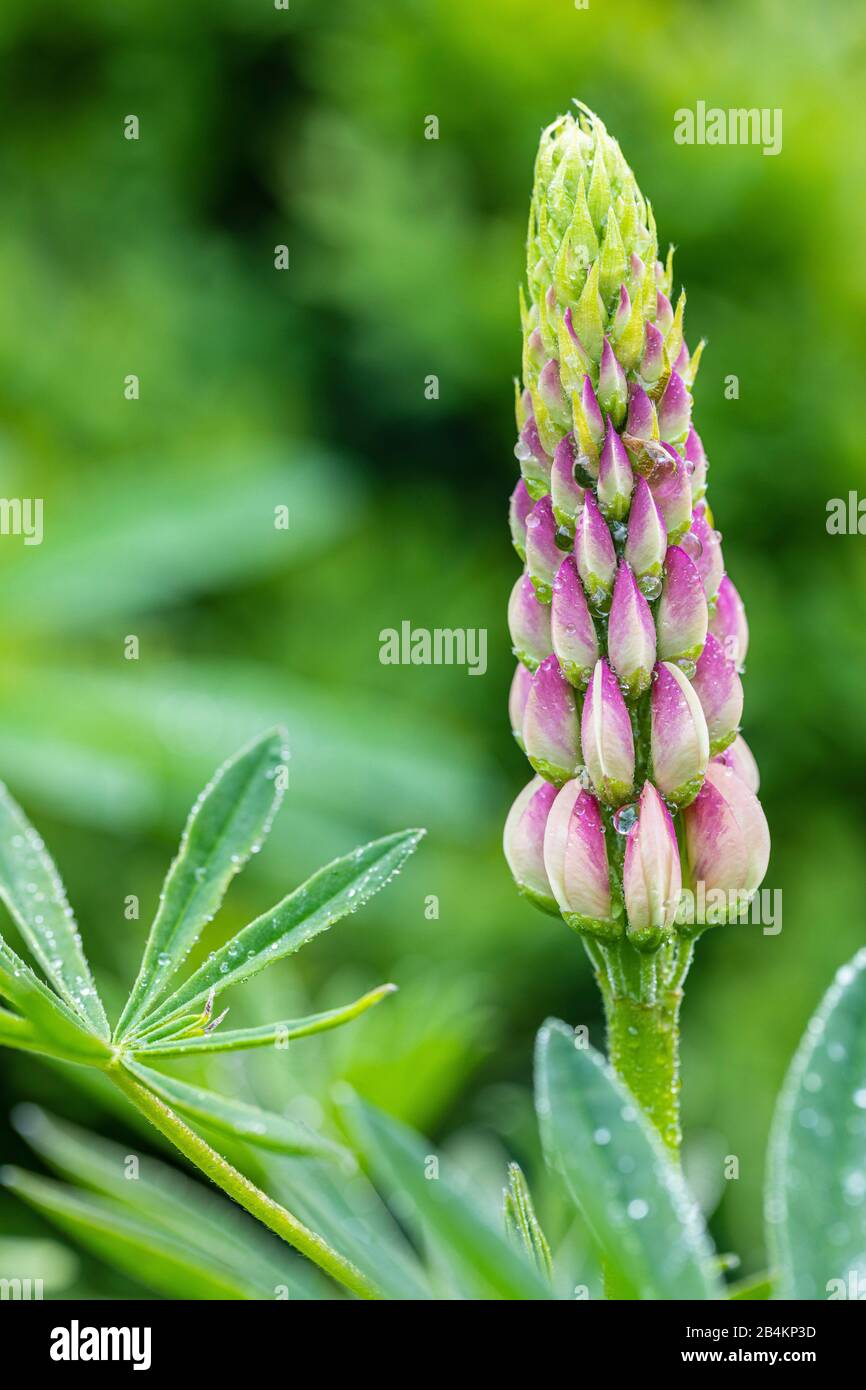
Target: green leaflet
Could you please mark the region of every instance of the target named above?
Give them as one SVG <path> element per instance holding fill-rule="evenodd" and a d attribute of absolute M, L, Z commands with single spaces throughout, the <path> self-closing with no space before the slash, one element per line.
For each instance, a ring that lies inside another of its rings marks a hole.
<path fill-rule="evenodd" d="M 598 1052 L 576 1047 L 573 1031 L 560 1021 L 550 1019 L 539 1032 L 536 1051 L 536 1103 L 544 1147 L 549 1162 L 563 1175 L 567 1187 L 602 1252 L 618 1296 L 636 1299 L 711 1299 L 723 1297 L 723 1290 L 711 1267 L 711 1247 L 697 1208 L 681 1177 L 627 1091 Z"/>
<path fill-rule="evenodd" d="M 83 1195 L 66 1186 L 25 1172 L 17 1168 L 0 1169 L 0 1178 L 7 1187 L 83 1245 L 135 1279 L 167 1297 L 222 1300 L 254 1299 L 262 1297 L 262 1291 L 239 1270 L 233 1271 L 208 1258 L 184 1242 L 132 1217 L 118 1203 Z"/>
<path fill-rule="evenodd" d="M 251 923 L 209 958 L 191 977 L 149 1016 L 149 1024 L 175 1016 L 206 999 L 211 990 L 218 994 L 227 987 L 250 978 L 268 965 L 290 954 L 364 904 L 395 876 L 418 844 L 424 832 L 420 830 L 407 830 L 376 840 L 325 866 L 268 912 Z"/>
<path fill-rule="evenodd" d="M 149 935 L 138 977 L 119 1021 L 117 1036 L 125 1036 L 164 992 L 169 981 L 219 907 L 230 882 L 261 844 L 283 797 L 283 783 L 278 773 L 288 757 L 284 730 L 272 730 L 254 740 L 220 767 L 199 797 L 188 818 L 177 855 L 170 868 L 160 898 L 159 908 Z"/>
<path fill-rule="evenodd" d="M 127 1058 L 123 1065 L 143 1085 L 183 1116 L 223 1135 L 260 1147 L 284 1153 L 313 1154 L 340 1159 L 349 1157 L 345 1149 L 298 1122 L 272 1112 L 218 1094 L 162 1074 Z"/>
<path fill-rule="evenodd" d="M 109 1037 L 109 1025 L 96 990 L 59 874 L 42 840 L 4 786 L 0 783 L 0 894 L 28 947 L 60 995 L 94 1032 L 105 1038 Z"/>
<path fill-rule="evenodd" d="M 775 1285 L 773 1277 L 766 1273 L 745 1279 L 729 1287 L 728 1296 L 730 1300 L 739 1301 L 757 1301 L 770 1299 Z"/>
<path fill-rule="evenodd" d="M 142 1046 L 130 1048 L 135 1055 L 148 1057 L 161 1056 L 179 1056 L 242 1050 L 277 1044 L 284 1045 L 289 1041 L 332 1029 L 357 1017 L 396 990 L 394 984 L 384 984 L 346 1005 L 303 1018 L 243 1029 L 220 1031 L 195 1037 L 158 1040 L 149 1044 L 146 1038 Z"/>
<path fill-rule="evenodd" d="M 866 948 L 840 969 L 806 1030 L 779 1097 L 769 1144 L 766 1207 L 768 1247 L 778 1281 L 772 1297 L 782 1299 L 860 1298 L 866 1286 Z"/>
<path fill-rule="evenodd" d="M 63 1057 L 67 1060 L 96 1063 L 107 1060 L 110 1054 L 109 1044 L 88 1029 L 84 1021 L 44 984 L 26 963 L 15 954 L 0 936 L 0 996 L 14 1004 L 34 1028 L 34 1045 L 46 1043 L 46 1051 Z M 15 1022 L 7 1022 L 7 1031 L 15 1030 L 20 1043 L 24 1037 L 23 1030 Z"/>
<path fill-rule="evenodd" d="M 503 1193 L 505 1223 L 508 1234 L 517 1243 L 538 1273 L 550 1281 L 554 1278 L 550 1247 L 536 1216 L 534 1205 L 525 1177 L 518 1164 L 510 1163 L 508 1169 L 508 1184 Z"/>
<path fill-rule="evenodd" d="M 149 1154 L 130 1154 L 129 1150 L 53 1118 L 34 1105 L 18 1106 L 12 1122 L 28 1143 L 47 1163 L 67 1178 L 119 1204 L 135 1218 L 187 1246 L 190 1250 L 227 1270 L 240 1270 L 260 1298 L 274 1298 L 280 1285 L 289 1291 L 292 1298 L 329 1297 L 329 1290 L 310 1265 L 289 1254 L 237 1206 Z M 129 1174 L 130 1156 L 137 1160 L 134 1175 Z"/>
<path fill-rule="evenodd" d="M 346 1106 L 346 1117 L 357 1145 L 369 1161 L 377 1178 L 391 1191 L 412 1202 L 419 1224 L 478 1297 L 511 1300 L 543 1300 L 552 1298 L 551 1290 L 504 1234 L 486 1219 L 449 1158 L 435 1156 L 428 1140 L 385 1114 L 358 1101 Z M 438 1169 L 431 1173 L 431 1162 L 435 1157 Z"/>

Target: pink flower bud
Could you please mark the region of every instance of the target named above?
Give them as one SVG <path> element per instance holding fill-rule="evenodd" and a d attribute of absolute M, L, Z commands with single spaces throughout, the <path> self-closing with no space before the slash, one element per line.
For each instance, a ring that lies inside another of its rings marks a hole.
<path fill-rule="evenodd" d="M 519 577 L 512 590 L 508 606 L 508 622 L 513 652 L 530 670 L 534 670 L 552 651 L 550 606 L 540 602 L 529 576 L 525 574 Z"/>
<path fill-rule="evenodd" d="M 759 792 L 760 776 L 758 766 L 753 754 L 745 740 L 741 735 L 737 736 L 728 748 L 711 760 L 711 764 L 719 763 L 730 768 L 745 784 L 755 795 Z"/>
<path fill-rule="evenodd" d="M 629 713 L 615 676 L 606 661 L 598 660 L 584 700 L 581 727 L 581 744 L 583 759 L 597 794 L 607 805 L 618 806 L 629 800 L 633 791 L 635 758 L 633 734 Z"/>
<path fill-rule="evenodd" d="M 703 651 L 692 679 L 692 685 L 698 696 L 706 719 L 711 754 L 716 754 L 728 747 L 736 737 L 743 708 L 743 687 L 734 664 L 727 658 L 719 641 L 712 633 L 708 633 Z"/>
<path fill-rule="evenodd" d="M 606 607 L 613 583 L 616 570 L 616 556 L 610 532 L 591 492 L 587 492 L 584 506 L 576 525 L 574 549 L 579 573 L 591 605 L 598 610 Z"/>
<path fill-rule="evenodd" d="M 567 557 L 560 566 L 553 587 L 551 610 L 551 637 L 553 648 L 563 672 L 570 683 L 580 689 L 586 688 L 599 654 L 598 639 L 578 571 L 574 555 Z"/>
<path fill-rule="evenodd" d="M 549 603 L 553 580 L 563 557 L 556 540 L 557 530 L 550 498 L 548 494 L 539 500 L 532 509 L 527 518 L 526 557 L 527 569 L 539 599 L 544 603 Z"/>
<path fill-rule="evenodd" d="M 503 840 L 504 853 L 511 872 L 520 891 L 539 906 L 554 914 L 558 911 L 545 868 L 543 851 L 545 831 L 550 810 L 556 796 L 556 789 L 548 782 L 537 776 L 519 793 L 509 813 L 504 827 Z"/>
<path fill-rule="evenodd" d="M 660 401 L 658 411 L 658 417 L 660 436 L 664 442 L 676 445 L 685 441 L 690 425 L 691 399 L 682 378 L 677 371 L 673 369 Z"/>
<path fill-rule="evenodd" d="M 719 640 L 728 658 L 733 661 L 739 671 L 743 669 L 748 648 L 749 632 L 743 603 L 735 587 L 729 577 L 725 576 L 720 583 L 714 612 L 710 624 L 710 629 Z"/>
<path fill-rule="evenodd" d="M 540 665 L 533 676 L 525 709 L 522 734 L 525 750 L 533 769 L 547 780 L 558 786 L 577 774 L 580 766 L 579 723 L 575 693 L 560 669 L 556 656 L 551 654 Z"/>
<path fill-rule="evenodd" d="M 628 397 L 628 388 L 625 373 L 606 337 L 603 344 L 599 374 L 598 401 L 602 409 L 607 413 L 615 428 L 619 428 L 625 419 Z"/>
<path fill-rule="evenodd" d="M 523 737 L 522 732 L 525 710 L 532 679 L 531 673 L 522 663 L 518 663 L 513 676 L 509 694 L 508 707 L 512 733 L 519 746 L 523 749 Z"/>
<path fill-rule="evenodd" d="M 691 485 L 688 470 L 684 460 L 670 446 L 665 445 L 664 450 L 666 457 L 649 478 L 649 483 L 654 499 L 665 522 L 669 544 L 674 544 L 689 529 L 692 519 Z"/>
<path fill-rule="evenodd" d="M 691 527 L 691 535 L 696 538 L 699 545 L 694 561 L 702 580 L 708 603 L 715 598 L 724 574 L 724 565 L 719 534 L 707 521 L 705 507 L 699 506 L 694 509 Z"/>
<path fill-rule="evenodd" d="M 758 800 L 746 784 L 731 768 L 714 762 L 710 766 L 701 792 L 685 813 L 686 839 L 691 874 L 696 884 L 703 884 L 707 892 L 718 889 L 726 893 L 742 894 L 745 901 L 754 895 L 766 872 L 770 849 L 770 838 L 765 816 Z"/>
<path fill-rule="evenodd" d="M 708 461 L 702 443 L 698 434 L 692 425 L 686 442 L 685 455 L 687 463 L 693 468 L 690 475 L 693 504 L 697 504 L 703 497 L 706 491 Z"/>
<path fill-rule="evenodd" d="M 544 862 L 549 883 L 564 920 L 577 930 L 587 930 L 602 937 L 619 935 L 619 926 L 614 922 L 604 828 L 598 802 L 576 779 L 565 785 L 557 795 L 548 816 L 544 842 Z"/>
<path fill-rule="evenodd" d="M 559 525 L 572 529 L 584 505 L 584 488 L 575 481 L 574 471 L 576 451 L 573 437 L 569 432 L 559 443 L 555 452 L 551 473 L 551 495 L 554 518 Z"/>
<path fill-rule="evenodd" d="M 698 697 L 688 679 L 678 667 L 666 662 L 657 664 L 651 699 L 651 751 L 653 780 L 667 800 L 677 805 L 687 805 L 698 794 L 709 760 L 709 738 L 705 719 Z"/>
<path fill-rule="evenodd" d="M 648 689 L 656 656 L 656 636 L 654 622 L 646 599 L 638 587 L 629 565 L 623 560 L 619 565 L 614 586 L 608 629 L 608 655 L 613 669 L 630 698 L 635 698 Z"/>
<path fill-rule="evenodd" d="M 670 812 L 651 782 L 646 781 L 640 796 L 638 818 L 628 834 L 623 865 L 623 884 L 629 938 L 638 946 L 656 946 L 662 934 L 670 929 L 675 919 L 681 891 L 681 869 L 676 835 Z"/>
<path fill-rule="evenodd" d="M 667 546 L 665 525 L 646 480 L 640 476 L 636 482 L 628 518 L 628 531 L 624 553 L 625 558 L 631 567 L 642 590 L 650 600 L 657 598 L 661 589 L 662 569 Z"/>
<path fill-rule="evenodd" d="M 656 617 L 658 655 L 662 660 L 688 663 L 695 664 L 700 655 L 707 635 L 708 615 L 707 602 L 700 576 L 693 562 L 682 548 L 673 546 L 666 553 L 663 586 Z"/>
<path fill-rule="evenodd" d="M 628 455 L 611 421 L 609 421 L 605 441 L 600 458 L 597 493 L 599 507 L 604 516 L 613 520 L 620 520 L 628 514 L 634 479 Z"/>
<path fill-rule="evenodd" d="M 534 505 L 522 477 L 518 482 L 511 496 L 509 508 L 509 523 L 513 545 L 521 560 L 525 560 L 526 534 L 526 518 Z"/>

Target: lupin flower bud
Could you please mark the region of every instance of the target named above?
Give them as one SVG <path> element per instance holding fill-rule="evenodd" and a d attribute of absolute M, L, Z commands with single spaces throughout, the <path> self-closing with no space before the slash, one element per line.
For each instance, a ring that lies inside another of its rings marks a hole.
<path fill-rule="evenodd" d="M 702 499 L 706 493 L 708 461 L 700 437 L 692 426 L 687 437 L 685 449 L 685 459 L 692 469 L 690 474 L 693 505 L 697 505 Z"/>
<path fill-rule="evenodd" d="M 652 780 L 668 801 L 678 805 L 685 805 L 692 801 L 699 790 L 709 762 L 709 737 L 704 714 L 698 697 L 688 679 L 678 667 L 661 661 L 656 668 L 651 700 L 651 742 Z"/>
<path fill-rule="evenodd" d="M 725 655 L 722 646 L 712 633 L 708 633 L 704 648 L 692 679 L 692 685 L 697 694 L 706 719 L 711 754 L 719 753 L 730 745 L 736 737 L 743 708 L 743 687 L 735 666 Z"/>
<path fill-rule="evenodd" d="M 566 784 L 557 795 L 548 815 L 544 843 L 544 860 L 547 879 L 565 921 L 574 928 L 601 937 L 617 936 L 619 928 L 614 919 L 604 827 L 598 802 L 576 779 Z"/>
<path fill-rule="evenodd" d="M 686 841 L 692 876 L 697 884 L 703 884 L 707 892 L 718 889 L 727 894 L 741 894 L 744 900 L 751 898 L 764 877 L 769 859 L 770 841 L 766 819 L 758 800 L 746 783 L 729 767 L 714 762 L 709 767 L 702 791 L 685 813 Z"/>
<path fill-rule="evenodd" d="M 540 600 L 546 604 L 550 602 L 552 583 L 563 557 L 557 543 L 557 528 L 549 495 L 539 499 L 527 517 L 526 554 L 527 570 Z"/>
<path fill-rule="evenodd" d="M 597 488 L 598 506 L 605 517 L 612 521 L 620 520 L 628 514 L 634 479 L 628 455 L 610 420 L 600 458 Z"/>
<path fill-rule="evenodd" d="M 548 912 L 556 914 L 558 907 L 553 895 L 544 863 L 544 838 L 550 810 L 556 797 L 556 788 L 537 775 L 518 795 L 508 815 L 503 832 L 503 846 L 506 860 L 520 892 Z"/>
<path fill-rule="evenodd" d="M 639 588 L 627 561 L 621 560 L 617 571 L 608 625 L 608 653 L 613 670 L 630 698 L 635 699 L 649 687 L 656 656 L 656 633 L 652 615 L 646 598 Z"/>
<path fill-rule="evenodd" d="M 533 503 L 522 477 L 518 482 L 511 496 L 509 510 L 509 524 L 513 545 L 521 560 L 525 562 L 526 548 L 526 522 Z"/>
<path fill-rule="evenodd" d="M 712 763 L 720 763 L 730 768 L 745 784 L 755 795 L 759 792 L 760 774 L 755 758 L 745 740 L 741 735 L 737 735 L 729 747 L 712 759 Z"/>
<path fill-rule="evenodd" d="M 616 556 L 611 534 L 592 493 L 587 491 L 584 508 L 577 521 L 574 548 L 579 573 L 591 605 L 599 610 L 604 608 L 611 591 L 616 570 Z"/>
<path fill-rule="evenodd" d="M 540 602 L 530 577 L 524 574 L 516 582 L 511 595 L 508 608 L 508 621 L 514 654 L 531 672 L 551 653 L 551 607 Z"/>
<path fill-rule="evenodd" d="M 526 705 L 532 680 L 532 674 L 522 663 L 518 662 L 510 686 L 508 707 L 512 733 L 519 746 L 523 749 L 523 736 L 522 732 Z"/>
<path fill-rule="evenodd" d="M 512 538 L 529 575 L 516 584 L 508 610 L 514 646 L 536 673 L 518 665 L 508 700 L 512 727 L 538 776 L 521 794 L 507 821 L 506 852 L 519 886 L 538 902 L 555 903 L 567 923 L 591 936 L 594 967 L 615 983 L 608 1000 L 613 1060 L 669 1144 L 676 1145 L 676 1116 L 658 1116 L 642 1094 L 671 1038 L 670 1017 L 656 1034 L 649 1022 L 684 968 L 676 917 L 681 877 L 754 891 L 766 867 L 768 844 L 754 759 L 737 731 L 742 709 L 741 670 L 749 636 L 742 604 L 725 568 L 706 493 L 708 461 L 691 419 L 691 391 L 704 343 L 690 355 L 685 338 L 685 292 L 671 308 L 672 250 L 661 264 L 654 216 L 619 148 L 599 119 L 578 103 L 580 113 L 556 120 L 541 136 L 527 237 L 527 287 L 521 295 L 522 381 L 516 384 L 517 455 L 523 477 L 510 502 Z M 689 848 L 681 866 L 672 812 Z M 573 553 L 561 550 L 573 529 Z"/>
<path fill-rule="evenodd" d="M 654 499 L 665 522 L 669 544 L 675 545 L 689 529 L 692 519 L 692 503 L 690 478 L 685 461 L 668 445 L 663 445 L 665 456 L 649 479 L 649 483 Z"/>
<path fill-rule="evenodd" d="M 628 390 L 625 373 L 612 349 L 609 341 L 605 337 L 601 356 L 598 391 L 598 403 L 611 419 L 614 428 L 620 428 L 625 418 L 628 400 Z"/>
<path fill-rule="evenodd" d="M 700 576 L 694 563 L 682 548 L 673 545 L 666 552 L 663 585 L 656 616 L 658 656 L 661 660 L 694 665 L 699 658 L 706 638 L 708 623 L 707 601 Z"/>
<path fill-rule="evenodd" d="M 563 672 L 569 682 L 580 690 L 587 685 L 599 655 L 598 639 L 578 572 L 576 559 L 573 555 L 565 558 L 558 571 L 553 587 L 551 610 L 551 636 L 553 648 Z"/>
<path fill-rule="evenodd" d="M 628 518 L 628 531 L 624 553 L 642 591 L 651 600 L 657 598 L 661 590 L 663 565 L 667 548 L 666 527 L 645 478 L 637 477 Z"/>
<path fill-rule="evenodd" d="M 718 533 L 707 521 L 705 507 L 699 506 L 694 509 L 690 533 L 698 543 L 694 561 L 700 575 L 708 602 L 712 602 L 715 598 L 724 574 L 724 562 Z"/>
<path fill-rule="evenodd" d="M 749 632 L 743 603 L 732 581 L 726 575 L 720 583 L 715 606 L 709 628 L 722 644 L 725 653 L 740 671 L 743 669 L 748 648 Z"/>
<path fill-rule="evenodd" d="M 660 401 L 658 411 L 658 421 L 661 440 L 676 447 L 685 442 L 690 425 L 691 400 L 685 384 L 677 371 L 673 369 Z"/>
<path fill-rule="evenodd" d="M 555 452 L 551 472 L 551 496 L 554 518 L 559 525 L 572 531 L 584 504 L 584 489 L 575 479 L 576 450 L 573 437 L 569 432 L 559 443 Z"/>
<path fill-rule="evenodd" d="M 656 947 L 674 922 L 681 892 L 681 869 L 676 834 L 669 810 L 651 782 L 646 781 L 641 792 L 637 819 L 628 834 L 623 865 L 623 884 L 629 937 L 637 947 Z"/>
<path fill-rule="evenodd" d="M 560 668 L 556 656 L 551 654 L 539 666 L 533 676 L 525 708 L 522 733 L 526 754 L 534 770 L 557 787 L 576 775 L 580 767 L 579 721 L 575 694 Z"/>
<path fill-rule="evenodd" d="M 581 745 L 583 760 L 597 794 L 609 806 L 619 806 L 628 801 L 633 791 L 635 756 L 633 733 L 628 710 L 615 676 L 604 659 L 597 662 L 585 696 L 581 725 Z"/>

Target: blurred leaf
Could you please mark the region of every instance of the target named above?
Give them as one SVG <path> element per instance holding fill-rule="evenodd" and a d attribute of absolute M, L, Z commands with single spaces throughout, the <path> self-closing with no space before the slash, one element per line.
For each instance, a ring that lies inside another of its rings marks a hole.
<path fill-rule="evenodd" d="M 282 798 L 284 788 L 277 774 L 287 758 L 284 732 L 277 729 L 259 737 L 222 764 L 194 804 L 160 896 L 159 908 L 147 941 L 140 971 L 118 1026 L 118 1036 L 131 1033 L 152 1004 L 164 993 L 168 983 L 220 906 L 229 883 L 261 845 Z"/>
<path fill-rule="evenodd" d="M 696 1203 L 628 1092 L 596 1050 L 576 1047 L 573 1030 L 552 1019 L 539 1031 L 536 1055 L 536 1103 L 547 1160 L 562 1174 L 568 1189 L 604 1255 L 619 1297 L 641 1299 L 711 1299 L 724 1296 L 711 1264 L 712 1251 Z"/>
<path fill-rule="evenodd" d="M 346 1150 L 301 1123 L 241 1101 L 229 1098 L 165 1075 L 128 1059 L 124 1063 L 127 1070 L 142 1084 L 185 1117 L 205 1125 L 216 1132 L 252 1145 L 285 1153 L 328 1156 L 338 1159 L 348 1157 Z"/>
<path fill-rule="evenodd" d="M 131 1049 L 137 1056 L 178 1056 L 243 1050 L 278 1044 L 283 1046 L 291 1040 L 330 1030 L 354 1019 L 395 991 L 396 985 L 384 984 L 349 1004 L 303 1018 L 250 1028 L 217 1032 L 198 1037 L 181 1038 L 142 1044 Z"/>
<path fill-rule="evenodd" d="M 774 1280 L 770 1275 L 766 1274 L 747 1279 L 729 1287 L 728 1296 L 730 1300 L 753 1301 L 771 1299 L 774 1287 Z"/>
<path fill-rule="evenodd" d="M 552 1297 L 550 1290 L 502 1233 L 489 1223 L 448 1158 L 434 1155 L 429 1141 L 388 1116 L 358 1101 L 346 1106 L 346 1118 L 357 1145 L 386 1189 L 411 1203 L 414 1216 L 461 1278 L 470 1282 L 478 1298 L 544 1300 Z M 436 1161 L 436 1172 L 430 1173 L 431 1159 Z"/>
<path fill-rule="evenodd" d="M 46 510 L 45 531 L 52 544 L 3 551 L 4 625 L 30 635 L 54 628 L 65 634 L 94 630 L 120 619 L 125 623 L 138 614 L 293 563 L 306 562 L 313 551 L 332 542 L 357 516 L 360 487 L 343 466 L 312 445 L 294 445 L 286 467 L 229 457 L 205 474 L 177 468 L 161 472 L 149 461 L 139 460 L 131 473 L 110 476 L 110 484 L 71 486 L 66 495 L 56 494 Z M 276 528 L 275 508 L 288 508 L 288 527 Z M 339 494 L 341 504 L 335 512 L 330 499 Z"/>
<path fill-rule="evenodd" d="M 187 1244 L 130 1216 L 119 1203 L 82 1195 L 73 1189 L 12 1167 L 5 1167 L 0 1172 L 0 1179 L 7 1187 L 91 1251 L 138 1281 L 171 1298 L 182 1299 L 255 1299 L 261 1297 L 260 1291 L 243 1275 L 223 1266 Z"/>
<path fill-rule="evenodd" d="M 58 992 L 91 1029 L 106 1039 L 110 1034 L 109 1025 L 81 946 L 81 939 L 58 872 L 40 837 L 4 786 L 0 783 L 0 894 L 29 948 Z"/>
<path fill-rule="evenodd" d="M 120 1147 L 66 1122 L 59 1121 L 33 1105 L 19 1106 L 13 1116 L 16 1128 L 45 1161 L 71 1180 L 128 1208 L 136 1219 L 179 1241 L 229 1271 L 241 1270 L 260 1298 L 274 1298 L 279 1285 L 285 1286 L 294 1298 L 329 1297 L 329 1288 L 309 1264 L 283 1253 L 277 1240 L 269 1240 L 259 1225 L 234 1204 L 149 1155 L 131 1154 Z M 137 1161 L 134 1174 L 128 1170 L 131 1156 Z"/>
<path fill-rule="evenodd" d="M 817 1300 L 832 1295 L 858 1298 L 866 1277 L 866 952 L 865 948 L 840 969 L 807 1028 L 780 1094 L 769 1147 L 766 1203 L 767 1233 L 772 1265 L 779 1272 L 774 1298 Z"/>
<path fill-rule="evenodd" d="M 76 1255 L 68 1248 L 52 1240 L 6 1237 L 0 1237 L 0 1279 L 39 1280 L 48 1294 L 61 1292 L 74 1282 L 78 1271 L 78 1261 Z"/>
<path fill-rule="evenodd" d="M 179 988 L 149 1016 L 152 1023 L 174 1016 L 206 998 L 212 989 L 218 994 L 230 985 L 244 982 L 275 961 L 293 953 L 348 914 L 353 914 L 399 873 L 408 857 L 415 851 L 424 831 L 407 830 L 376 840 L 327 865 L 268 912 L 251 923 L 215 953 Z"/>

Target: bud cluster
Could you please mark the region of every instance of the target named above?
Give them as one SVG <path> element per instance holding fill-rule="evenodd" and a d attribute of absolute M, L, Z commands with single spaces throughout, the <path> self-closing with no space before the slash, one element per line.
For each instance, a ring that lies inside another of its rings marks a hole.
<path fill-rule="evenodd" d="M 510 694 L 511 728 L 536 774 L 515 800 L 505 827 L 505 854 L 520 890 L 592 940 L 625 940 L 650 953 L 673 937 L 681 888 L 692 883 L 752 895 L 766 873 L 770 834 L 759 802 L 757 764 L 739 733 L 748 629 L 740 597 L 725 571 L 721 542 L 707 498 L 707 458 L 691 419 L 693 385 L 704 343 L 690 354 L 684 335 L 685 292 L 671 305 L 673 249 L 660 263 L 654 217 L 618 147 L 597 117 L 582 106 L 577 117 L 563 116 L 543 133 L 536 165 L 527 244 L 527 294 L 520 294 L 523 341 L 522 387 L 516 383 L 519 480 L 509 505 L 512 540 L 525 568 L 510 596 L 508 620 L 517 666 Z"/>

